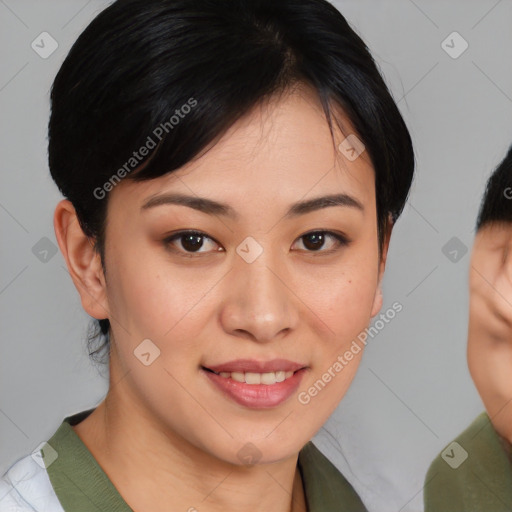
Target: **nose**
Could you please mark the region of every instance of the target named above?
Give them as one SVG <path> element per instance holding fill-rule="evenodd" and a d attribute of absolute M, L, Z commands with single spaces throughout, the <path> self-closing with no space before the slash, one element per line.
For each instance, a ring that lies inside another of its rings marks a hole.
<path fill-rule="evenodd" d="M 252 340 L 261 343 L 267 343 L 277 339 L 296 329 L 299 318 L 298 306 L 300 302 L 294 290 L 294 284 L 289 271 L 283 263 L 278 261 L 277 257 L 273 257 L 270 250 L 266 249 L 257 259 L 249 263 L 237 254 L 234 260 L 233 266 L 224 283 L 227 299 L 224 303 L 221 313 L 221 323 L 225 331 L 232 335 Z"/>

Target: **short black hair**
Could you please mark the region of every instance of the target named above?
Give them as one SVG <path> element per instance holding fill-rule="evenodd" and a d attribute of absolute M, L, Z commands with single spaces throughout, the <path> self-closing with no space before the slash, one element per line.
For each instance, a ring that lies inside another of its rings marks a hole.
<path fill-rule="evenodd" d="M 155 178 L 178 169 L 190 161 L 256 105 L 301 83 L 311 86 L 318 94 L 332 135 L 332 105 L 338 106 L 351 122 L 369 154 L 375 171 L 377 219 L 380 251 L 387 225 L 399 217 L 407 200 L 414 172 L 414 153 L 408 129 L 367 47 L 336 8 L 325 0 L 117 0 L 97 15 L 76 40 L 56 76 L 51 91 L 51 112 L 48 131 L 50 172 L 63 195 L 73 203 L 83 232 L 94 241 L 104 267 L 105 230 L 108 193 L 121 178 L 139 181 Z M 98 324 L 108 346 L 109 320 L 103 318 Z M 146 155 L 134 157 L 134 151 L 154 145 Z"/>
<path fill-rule="evenodd" d="M 492 223 L 499 222 L 512 222 L 512 146 L 510 146 L 505 157 L 493 172 L 487 182 L 485 193 L 484 193 L 477 219 L 476 226 L 477 231 Z"/>

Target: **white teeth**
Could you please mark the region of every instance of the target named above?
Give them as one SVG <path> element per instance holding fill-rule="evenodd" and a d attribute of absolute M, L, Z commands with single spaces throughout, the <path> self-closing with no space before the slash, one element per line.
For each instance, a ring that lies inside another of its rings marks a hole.
<path fill-rule="evenodd" d="M 261 384 L 265 384 L 267 385 L 274 384 L 276 381 L 276 373 L 274 372 L 267 372 L 269 373 L 265 373 L 261 374 Z"/>
<path fill-rule="evenodd" d="M 251 372 L 220 372 L 219 375 L 224 378 L 231 378 L 238 382 L 250 384 L 260 384 L 271 385 L 285 380 L 291 377 L 295 373 L 292 371 L 278 371 L 276 372 L 257 373 Z"/>
<path fill-rule="evenodd" d="M 261 380 L 262 374 L 249 372 L 245 372 L 245 382 L 248 384 L 260 384 Z"/>
<path fill-rule="evenodd" d="M 282 371 L 277 371 L 275 375 L 276 375 L 276 379 L 275 377 L 276 382 L 281 382 L 285 380 L 286 376 L 286 372 Z"/>
<path fill-rule="evenodd" d="M 231 374 L 231 378 L 236 381 L 240 382 L 245 383 L 245 374 L 242 372 L 232 372 Z"/>

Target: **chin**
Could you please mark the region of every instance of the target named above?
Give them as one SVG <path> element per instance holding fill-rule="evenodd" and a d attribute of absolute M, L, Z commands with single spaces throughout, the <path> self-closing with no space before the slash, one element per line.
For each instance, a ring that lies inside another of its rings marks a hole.
<path fill-rule="evenodd" d="M 270 464 L 284 460 L 296 455 L 308 441 L 303 442 L 298 441 L 292 444 L 288 443 L 284 444 L 278 439 L 271 440 L 259 437 L 253 438 L 249 436 L 244 439 L 230 439 L 226 446 L 219 446 L 215 449 L 209 448 L 209 453 L 217 458 L 230 464 L 241 465 Z"/>

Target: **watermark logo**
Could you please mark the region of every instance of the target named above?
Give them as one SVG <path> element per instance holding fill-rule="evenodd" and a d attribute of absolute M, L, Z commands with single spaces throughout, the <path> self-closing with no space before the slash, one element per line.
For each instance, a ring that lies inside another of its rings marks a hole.
<path fill-rule="evenodd" d="M 42 59 L 46 59 L 50 57 L 55 51 L 58 47 L 57 41 L 47 32 L 42 32 L 31 42 L 31 47 Z"/>
<path fill-rule="evenodd" d="M 355 161 L 365 150 L 365 146 L 361 140 L 354 134 L 351 134 L 343 140 L 339 145 L 338 148 L 343 155 L 350 161 Z"/>
<path fill-rule="evenodd" d="M 450 443 L 441 454 L 442 459 L 453 469 L 457 469 L 468 457 L 467 451 L 458 443 L 454 441 L 455 442 Z"/>
<path fill-rule="evenodd" d="M 458 238 L 454 236 L 442 247 L 442 252 L 451 262 L 456 263 L 461 260 L 468 250 L 467 246 Z"/>
<path fill-rule="evenodd" d="M 255 261 L 263 252 L 263 248 L 254 238 L 249 236 L 242 241 L 237 247 L 236 250 L 237 254 L 245 260 L 249 264 Z"/>
<path fill-rule="evenodd" d="M 32 248 L 32 252 L 42 263 L 46 263 L 52 259 L 58 251 L 56 245 L 48 238 L 43 236 Z"/>
<path fill-rule="evenodd" d="M 134 349 L 134 355 L 141 361 L 144 366 L 149 366 L 159 357 L 161 352 L 157 345 L 153 343 L 150 339 L 145 339 Z"/>
<path fill-rule="evenodd" d="M 42 468 L 47 468 L 58 458 L 58 454 L 56 450 L 52 446 L 46 442 L 42 442 L 31 454 L 31 456 L 36 463 Z"/>
<path fill-rule="evenodd" d="M 453 59 L 457 59 L 467 50 L 469 46 L 468 42 L 464 39 L 460 33 L 455 31 L 450 34 L 442 41 L 441 46 L 444 51 Z"/>
<path fill-rule="evenodd" d="M 261 451 L 252 443 L 247 443 L 238 451 L 237 456 L 242 463 L 246 465 L 253 465 L 257 463 L 261 459 L 262 455 Z"/>

